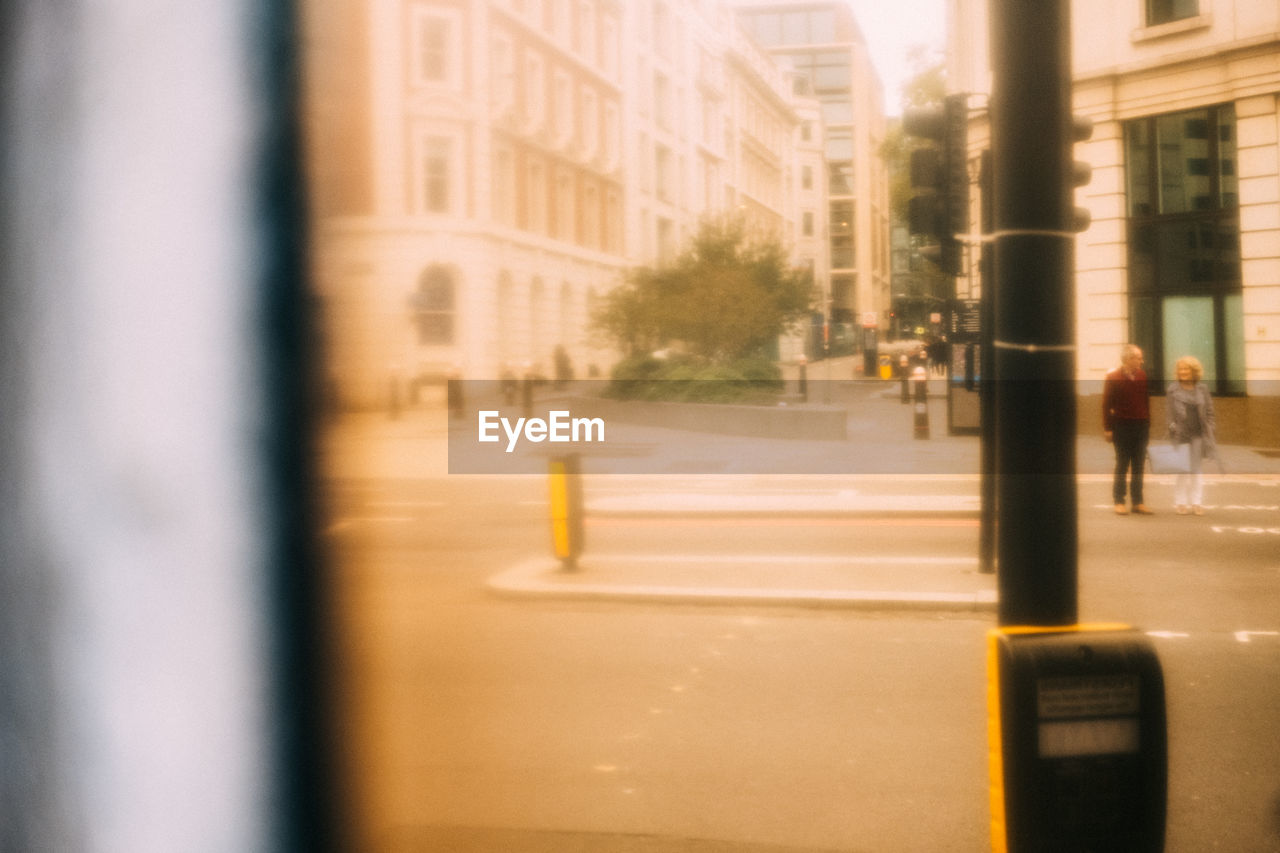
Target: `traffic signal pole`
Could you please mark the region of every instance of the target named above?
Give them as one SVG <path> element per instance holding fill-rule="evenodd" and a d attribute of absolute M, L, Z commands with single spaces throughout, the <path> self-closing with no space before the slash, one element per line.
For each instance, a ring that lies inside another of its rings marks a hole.
<path fill-rule="evenodd" d="M 998 525 L 996 530 L 1000 625 L 1053 626 L 1077 622 L 1077 507 L 1075 474 L 1076 400 L 1073 384 L 1076 360 L 1073 279 L 1073 180 L 1069 0 L 993 0 L 990 7 L 993 84 L 991 103 L 993 178 L 993 231 L 995 276 L 994 337 Z"/>
<path fill-rule="evenodd" d="M 996 570 L 996 545 L 997 481 L 995 440 L 995 422 L 996 414 L 994 370 L 994 247 L 988 242 L 983 242 L 980 259 L 980 277 L 982 284 L 980 299 L 979 372 L 980 436 L 980 493 L 979 572 L 993 575 Z M 993 232 L 992 175 L 993 166 L 990 148 L 981 152 L 979 181 L 981 202 L 980 229 L 985 239 Z"/>
<path fill-rule="evenodd" d="M 1078 620 L 1074 272 L 1074 237 L 1087 220 L 1073 209 L 1073 187 L 1087 180 L 1088 167 L 1072 161 L 1073 142 L 1089 133 L 1071 114 L 1070 0 L 990 0 L 993 88 L 991 100 L 993 231 L 995 289 L 994 324 L 998 619 L 1000 627 L 988 634 L 988 682 L 993 850 L 999 853 L 1106 850 L 1160 853 L 1164 848 L 1167 801 L 1167 722 L 1162 671 L 1150 639 L 1125 624 L 1081 625 Z"/>

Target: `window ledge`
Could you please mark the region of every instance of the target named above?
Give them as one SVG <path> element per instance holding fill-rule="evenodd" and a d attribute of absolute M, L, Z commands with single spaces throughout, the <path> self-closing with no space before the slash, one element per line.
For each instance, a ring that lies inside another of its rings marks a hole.
<path fill-rule="evenodd" d="M 1138 44 L 1177 35 L 1209 29 L 1213 22 L 1211 13 L 1205 13 L 1199 15 L 1163 24 L 1137 29 L 1131 32 L 1131 43 Z"/>

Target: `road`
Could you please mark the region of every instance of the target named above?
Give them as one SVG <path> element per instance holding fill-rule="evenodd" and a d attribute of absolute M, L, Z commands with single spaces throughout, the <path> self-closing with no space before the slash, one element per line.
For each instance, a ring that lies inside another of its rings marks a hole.
<path fill-rule="evenodd" d="M 443 477 L 334 483 L 330 541 L 334 547 L 347 678 L 348 748 L 365 850 L 869 851 L 988 850 L 984 654 L 991 613 L 857 611 L 498 599 L 484 589 L 488 578 L 547 548 L 546 484 L 535 477 Z M 1114 517 L 1104 481 L 1086 478 L 1080 485 L 1080 610 L 1083 621 L 1126 621 L 1152 634 L 1165 669 L 1170 721 L 1169 851 L 1280 851 L 1280 507 L 1277 481 L 1244 478 L 1211 486 L 1209 516 Z M 588 548 L 635 554 L 974 555 L 978 528 L 973 518 L 873 517 L 595 518 L 587 524 Z M 846 482 L 744 479 L 734 490 L 808 495 L 828 491 L 976 491 L 975 483 L 850 478 Z"/>

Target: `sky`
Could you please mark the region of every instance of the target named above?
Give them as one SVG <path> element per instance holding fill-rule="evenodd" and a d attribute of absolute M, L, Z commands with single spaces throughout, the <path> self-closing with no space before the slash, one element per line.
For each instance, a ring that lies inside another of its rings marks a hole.
<path fill-rule="evenodd" d="M 908 50 L 912 45 L 923 44 L 935 50 L 940 58 L 945 48 L 945 0 L 848 0 L 866 39 L 871 58 L 884 86 L 884 104 L 886 115 L 901 114 L 901 87 L 914 74 L 907 58 Z"/>

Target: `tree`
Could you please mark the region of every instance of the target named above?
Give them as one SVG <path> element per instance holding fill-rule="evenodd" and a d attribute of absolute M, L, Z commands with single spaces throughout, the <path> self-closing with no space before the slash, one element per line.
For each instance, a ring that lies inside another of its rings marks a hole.
<path fill-rule="evenodd" d="M 740 218 L 705 219 L 687 249 L 670 266 L 637 268 L 605 300 L 593 323 L 631 356 L 674 345 L 707 364 L 722 364 L 757 354 L 811 310 L 812 275 L 789 266 L 785 250 L 778 240 L 752 233 Z"/>

